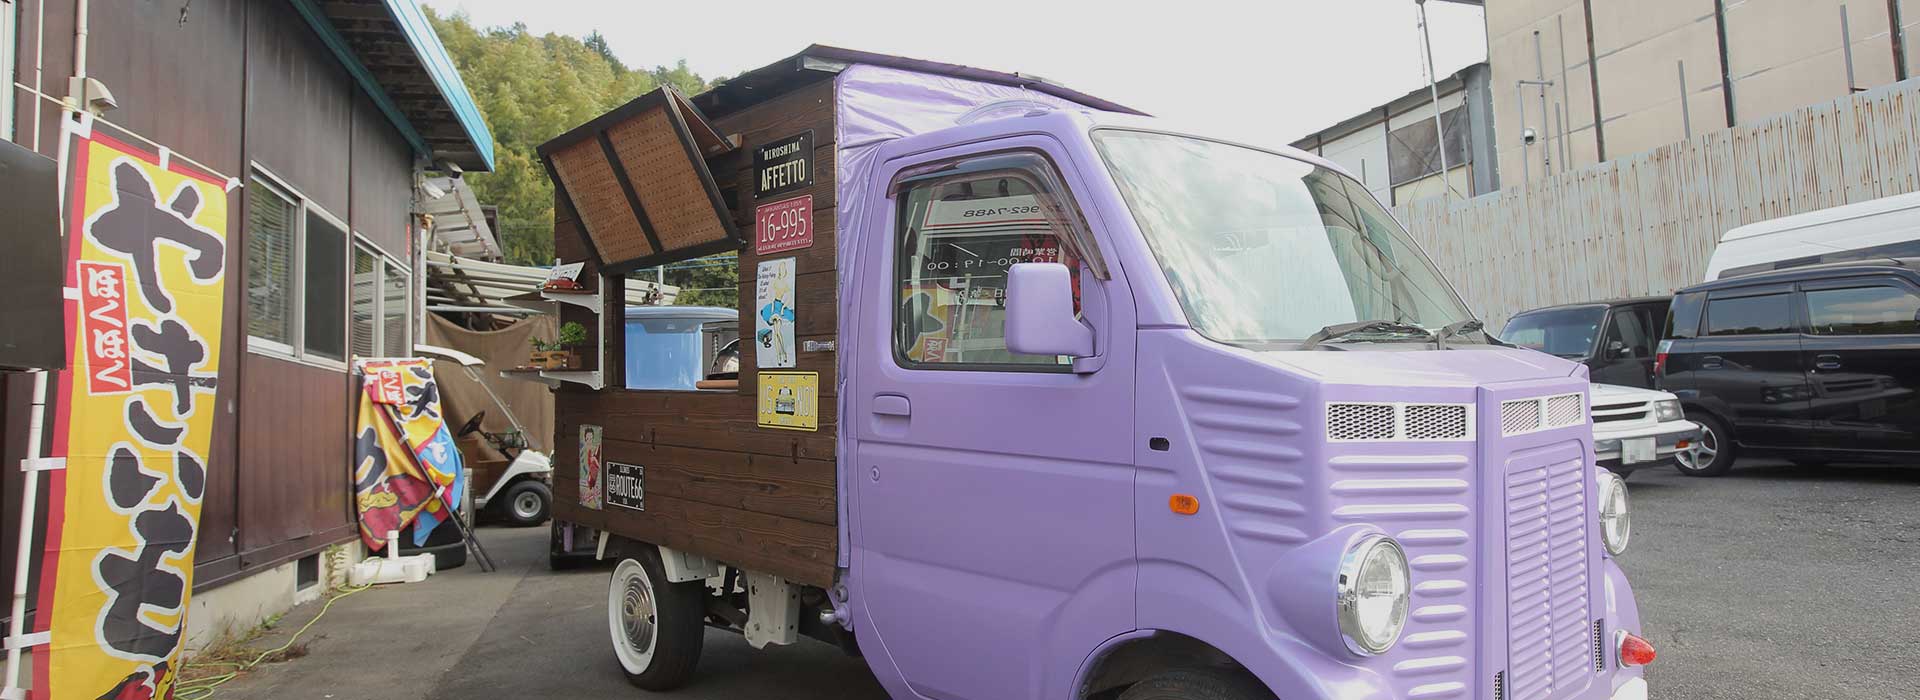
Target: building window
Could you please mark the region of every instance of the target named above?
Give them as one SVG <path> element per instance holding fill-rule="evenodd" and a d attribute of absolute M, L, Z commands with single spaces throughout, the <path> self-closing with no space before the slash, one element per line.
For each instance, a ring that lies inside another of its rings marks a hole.
<path fill-rule="evenodd" d="M 902 182 L 897 235 L 897 258 L 896 353 L 903 364 L 921 368 L 1028 369 L 1065 369 L 1068 358 L 1018 354 L 1007 350 L 1005 336 L 1005 294 L 1009 267 L 1020 262 L 1059 262 L 1077 271 L 1084 257 L 1080 220 L 1050 163 L 1037 154 L 1009 153 L 965 159 L 917 180 Z M 1076 311 L 1080 285 L 1074 284 Z"/>
<path fill-rule="evenodd" d="M 249 181 L 246 267 L 249 349 L 322 365 L 337 366 L 346 358 L 346 302 L 347 238 L 344 225 L 314 203 L 256 172 Z"/>
<path fill-rule="evenodd" d="M 411 356 L 409 343 L 411 299 L 409 279 L 406 267 L 363 242 L 356 242 L 354 247 L 350 322 L 350 339 L 353 357 L 359 358 Z"/>
<path fill-rule="evenodd" d="M 1389 180 L 1391 185 L 1397 186 L 1439 173 L 1442 163 L 1440 144 L 1433 118 L 1429 116 L 1392 130 L 1389 137 L 1388 148 Z M 1466 165 L 1469 158 L 1466 111 L 1463 106 L 1441 112 L 1445 131 L 1446 154 L 1445 161 L 1450 170 Z"/>

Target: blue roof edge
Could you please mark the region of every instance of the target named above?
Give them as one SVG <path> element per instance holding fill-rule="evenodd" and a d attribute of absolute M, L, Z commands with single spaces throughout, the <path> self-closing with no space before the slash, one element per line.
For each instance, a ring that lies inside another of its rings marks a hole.
<path fill-rule="evenodd" d="M 386 0 L 386 4 L 393 13 L 406 36 L 476 149 L 486 163 L 488 172 L 493 169 L 495 162 L 494 141 L 477 105 L 443 44 L 415 0 Z"/>

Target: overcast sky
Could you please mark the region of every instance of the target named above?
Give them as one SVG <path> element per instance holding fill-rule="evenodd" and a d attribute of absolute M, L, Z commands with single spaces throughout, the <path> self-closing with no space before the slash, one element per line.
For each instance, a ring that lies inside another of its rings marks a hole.
<path fill-rule="evenodd" d="M 1219 136 L 1266 144 L 1285 143 L 1426 85 L 1415 0 L 1178 0 L 1169 2 L 1054 3 L 1043 0 L 966 0 L 962 2 L 812 2 L 745 0 L 726 2 L 611 2 L 587 0 L 423 0 L 440 12 L 464 11 L 482 27 L 524 22 L 530 30 L 583 36 L 597 28 L 627 65 L 650 66 L 684 60 L 703 76 L 732 75 L 776 61 L 814 43 L 1033 74 Z M 1485 58 L 1486 45 L 1481 8 L 1438 1 L 1429 6 L 1436 66 L 1442 76 Z"/>

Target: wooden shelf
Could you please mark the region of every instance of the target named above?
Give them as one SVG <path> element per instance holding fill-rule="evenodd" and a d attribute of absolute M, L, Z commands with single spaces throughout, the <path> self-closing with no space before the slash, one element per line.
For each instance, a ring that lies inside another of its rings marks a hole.
<path fill-rule="evenodd" d="M 533 368 L 514 368 L 500 371 L 500 377 L 512 379 L 542 382 L 553 388 L 557 388 L 566 382 L 578 383 L 596 390 L 604 389 L 603 374 L 598 370 L 545 370 Z"/>
<path fill-rule="evenodd" d="M 602 294 L 598 291 L 584 292 L 571 292 L 544 290 L 534 291 L 502 299 L 505 303 L 518 307 L 544 312 L 551 309 L 546 305 L 554 302 L 582 307 L 595 314 L 603 313 Z"/>

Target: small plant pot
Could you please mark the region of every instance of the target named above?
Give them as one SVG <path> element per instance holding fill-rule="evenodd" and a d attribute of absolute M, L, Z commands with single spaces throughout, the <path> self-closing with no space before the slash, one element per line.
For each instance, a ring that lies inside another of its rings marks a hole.
<path fill-rule="evenodd" d="M 564 370 L 577 369 L 579 365 L 578 355 L 574 352 L 567 350 L 553 350 L 551 351 L 532 351 L 529 360 L 531 366 L 545 370 Z"/>

